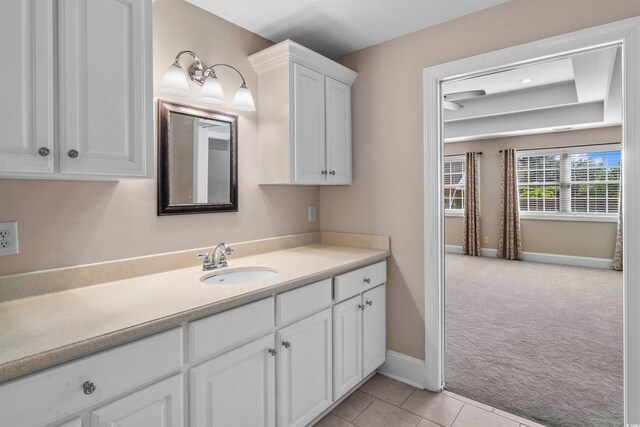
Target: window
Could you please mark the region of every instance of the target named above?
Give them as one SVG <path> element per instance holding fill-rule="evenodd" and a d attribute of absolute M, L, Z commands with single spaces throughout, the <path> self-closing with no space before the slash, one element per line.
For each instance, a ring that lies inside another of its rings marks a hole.
<path fill-rule="evenodd" d="M 532 216 L 536 213 L 558 216 L 577 217 L 606 217 L 615 218 L 618 212 L 620 183 L 621 157 L 620 145 L 588 146 L 546 150 L 524 151 L 517 153 L 517 167 L 520 211 L 526 216 Z"/>
<path fill-rule="evenodd" d="M 464 209 L 465 167 L 465 156 L 446 156 L 444 162 L 444 197 L 445 213 L 451 215 L 462 214 Z"/>

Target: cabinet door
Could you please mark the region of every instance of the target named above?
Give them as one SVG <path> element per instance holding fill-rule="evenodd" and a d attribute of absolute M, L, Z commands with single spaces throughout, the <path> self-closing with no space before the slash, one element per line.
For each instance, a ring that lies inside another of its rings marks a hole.
<path fill-rule="evenodd" d="M 332 404 L 332 350 L 331 327 L 331 308 L 327 308 L 319 313 L 299 321 L 277 332 L 277 341 L 280 345 L 278 356 L 278 386 L 279 400 L 278 423 L 280 427 L 299 426 L 306 426 Z"/>
<path fill-rule="evenodd" d="M 362 380 L 362 311 L 361 296 L 358 295 L 333 307 L 333 367 L 334 371 L 333 382 L 333 399 L 337 400 Z"/>
<path fill-rule="evenodd" d="M 364 378 L 375 370 L 384 363 L 386 355 L 386 285 L 382 285 L 368 291 L 363 294 L 364 309 L 363 314 L 363 371 Z"/>
<path fill-rule="evenodd" d="M 183 426 L 184 422 L 183 403 L 183 384 L 181 375 L 175 375 L 122 398 L 95 410 L 91 414 L 91 427 L 110 427 L 114 426 L 123 427 L 174 427 Z"/>
<path fill-rule="evenodd" d="M 0 88 L 2 100 L 0 107 L 0 173 L 15 175 L 15 172 L 34 173 L 53 173 L 54 169 L 53 84 L 54 72 L 53 68 L 54 36 L 53 32 L 54 2 L 47 0 L 0 0 Z"/>
<path fill-rule="evenodd" d="M 150 0 L 61 0 L 59 4 L 60 128 L 60 170 L 62 174 L 96 175 L 126 177 L 144 176 L 153 162 L 149 154 L 152 98 L 150 90 L 151 74 Z"/>
<path fill-rule="evenodd" d="M 190 370 L 190 394 L 191 416 L 194 425 L 200 427 L 248 427 L 275 427 L 275 359 L 268 350 L 274 347 L 274 338 L 272 334 L 213 359 Z"/>
<path fill-rule="evenodd" d="M 351 129 L 351 87 L 345 84 L 331 78 L 325 76 L 326 88 L 326 148 L 327 168 L 328 172 L 327 179 L 327 184 L 352 184 L 352 152 Z"/>
<path fill-rule="evenodd" d="M 325 154 L 325 88 L 324 75 L 297 64 L 293 64 L 294 80 L 294 100 L 293 104 L 294 126 L 294 163 L 295 183 L 302 184 L 321 184 L 325 182 L 326 161 Z"/>

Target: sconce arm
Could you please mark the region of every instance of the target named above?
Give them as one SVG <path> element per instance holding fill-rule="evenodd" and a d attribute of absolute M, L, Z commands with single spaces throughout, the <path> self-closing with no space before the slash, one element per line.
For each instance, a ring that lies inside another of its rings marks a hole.
<path fill-rule="evenodd" d="M 193 51 L 188 50 L 184 50 L 179 52 L 176 56 L 174 60 L 174 64 L 179 64 L 180 57 L 184 54 L 187 54 L 191 56 L 196 61 L 200 68 L 200 69 L 204 69 L 204 67 L 201 61 L 198 57 Z"/>
<path fill-rule="evenodd" d="M 221 63 L 220 64 L 216 64 L 211 66 L 207 68 L 205 72 L 210 72 L 214 74 L 215 76 L 215 72 L 213 68 L 221 66 L 227 67 L 233 70 L 239 75 L 242 80 L 242 87 L 246 87 L 246 82 L 242 74 L 234 67 L 230 65 Z"/>

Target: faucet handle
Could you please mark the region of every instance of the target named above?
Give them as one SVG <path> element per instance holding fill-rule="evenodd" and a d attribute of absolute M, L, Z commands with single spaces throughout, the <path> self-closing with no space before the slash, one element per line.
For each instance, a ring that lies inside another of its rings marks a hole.
<path fill-rule="evenodd" d="M 228 244 L 224 244 L 225 251 L 227 255 L 232 255 L 230 254 L 234 252 L 234 251 Z"/>
<path fill-rule="evenodd" d="M 209 257 L 209 253 L 207 252 L 203 252 L 205 253 L 198 254 L 197 253 L 196 258 L 203 258 L 208 259 Z"/>

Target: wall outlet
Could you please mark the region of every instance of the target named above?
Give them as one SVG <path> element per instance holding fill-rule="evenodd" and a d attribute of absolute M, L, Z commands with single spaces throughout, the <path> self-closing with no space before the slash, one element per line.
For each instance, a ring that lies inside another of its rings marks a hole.
<path fill-rule="evenodd" d="M 312 223 L 316 222 L 316 207 L 314 206 L 309 206 L 308 209 L 308 222 L 311 223 Z"/>
<path fill-rule="evenodd" d="M 489 238 L 488 236 L 484 236 L 484 244 L 488 244 L 489 242 Z"/>
<path fill-rule="evenodd" d="M 19 252 L 18 243 L 18 239 L 17 222 L 0 222 L 0 256 L 18 254 Z"/>

